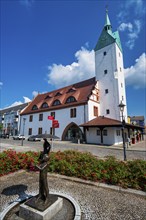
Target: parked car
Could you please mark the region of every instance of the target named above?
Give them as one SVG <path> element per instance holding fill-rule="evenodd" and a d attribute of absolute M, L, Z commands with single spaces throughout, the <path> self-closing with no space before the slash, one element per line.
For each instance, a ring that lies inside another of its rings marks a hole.
<path fill-rule="evenodd" d="M 3 139 L 9 138 L 9 134 L 2 134 L 1 133 L 0 138 L 5 138 Z"/>
<path fill-rule="evenodd" d="M 13 136 L 13 140 L 23 140 L 21 139 L 25 140 L 25 136 L 21 135 L 16 135 L 18 136 Z"/>
<path fill-rule="evenodd" d="M 38 138 L 34 136 L 30 136 L 30 138 L 29 136 L 27 140 L 30 141 L 41 141 L 41 138 Z"/>

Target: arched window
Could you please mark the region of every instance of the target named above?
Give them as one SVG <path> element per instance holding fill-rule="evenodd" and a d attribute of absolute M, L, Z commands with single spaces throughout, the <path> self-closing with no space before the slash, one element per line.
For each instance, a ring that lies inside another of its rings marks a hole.
<path fill-rule="evenodd" d="M 54 106 L 61 105 L 61 103 L 58 99 L 54 101 L 52 105 Z"/>
<path fill-rule="evenodd" d="M 37 110 L 38 109 L 37 105 L 33 105 L 32 110 Z"/>
<path fill-rule="evenodd" d="M 46 99 L 50 99 L 51 97 L 52 96 L 48 95 L 44 98 Z"/>
<path fill-rule="evenodd" d="M 45 108 L 49 107 L 47 103 L 45 101 L 41 106 L 41 108 Z"/>
<path fill-rule="evenodd" d="M 66 103 L 76 102 L 76 100 L 74 96 L 71 96 L 67 98 Z"/>
<path fill-rule="evenodd" d="M 63 95 L 59 92 L 57 92 L 55 95 L 56 96 L 58 96 Z"/>
<path fill-rule="evenodd" d="M 71 88 L 66 92 L 68 93 L 76 91 L 76 89 L 75 88 Z"/>

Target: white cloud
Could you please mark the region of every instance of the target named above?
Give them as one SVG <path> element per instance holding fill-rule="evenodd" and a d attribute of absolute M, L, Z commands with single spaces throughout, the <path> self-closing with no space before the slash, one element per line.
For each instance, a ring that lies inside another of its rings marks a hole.
<path fill-rule="evenodd" d="M 23 96 L 24 102 L 20 101 L 16 101 L 9 106 L 5 108 L 8 108 L 12 107 L 25 103 L 32 101 L 27 97 Z"/>
<path fill-rule="evenodd" d="M 0 90 L 2 88 L 3 84 L 3 82 L 0 82 Z"/>
<path fill-rule="evenodd" d="M 24 102 L 25 103 L 32 101 L 27 97 L 23 96 Z"/>
<path fill-rule="evenodd" d="M 49 72 L 48 77 L 49 78 L 48 81 L 49 84 L 53 84 L 54 86 L 59 87 L 65 86 L 70 84 L 84 80 L 92 77 L 95 76 L 94 50 L 90 51 L 83 47 L 80 50 L 75 53 L 75 57 L 77 60 L 77 62 L 72 62 L 74 63 L 65 66 L 61 64 L 54 64 L 48 67 Z"/>
<path fill-rule="evenodd" d="M 120 29 L 118 30 L 122 32 L 126 31 L 127 37 L 128 41 L 127 39 L 126 45 L 129 49 L 133 49 L 134 45 L 135 47 L 135 42 L 137 38 L 138 38 L 141 30 L 142 25 L 140 20 L 134 20 L 134 22 L 132 25 L 130 22 L 126 23 L 121 23 L 118 29 Z"/>
<path fill-rule="evenodd" d="M 33 98 L 34 98 L 40 93 L 37 91 L 33 91 L 32 94 Z"/>
<path fill-rule="evenodd" d="M 126 69 L 125 70 L 126 85 L 132 85 L 135 89 L 144 88 L 146 87 L 146 55 L 144 52 L 139 58 L 135 60 L 135 65 L 130 67 Z"/>
<path fill-rule="evenodd" d="M 40 92 L 38 91 L 33 91 L 32 94 L 33 99 L 39 94 L 43 94 L 49 92 L 47 91 Z"/>
<path fill-rule="evenodd" d="M 20 101 L 16 101 L 9 106 L 7 108 L 15 106 L 22 104 L 24 104 Z"/>
<path fill-rule="evenodd" d="M 140 12 L 141 15 L 145 13 L 145 9 L 144 2 L 143 0 L 127 0 L 126 3 L 126 8 L 128 9 L 132 7 L 134 8 L 134 10 L 135 14 L 139 15 Z"/>
<path fill-rule="evenodd" d="M 131 17 L 131 11 L 130 11 L 131 9 L 134 16 L 138 16 L 139 18 L 143 16 L 145 13 L 145 5 L 143 0 L 126 0 L 124 1 L 120 1 L 122 2 L 121 7 L 121 9 L 117 16 L 120 23 L 126 20 L 130 17 Z"/>
<path fill-rule="evenodd" d="M 133 28 L 133 26 L 130 22 L 128 23 L 121 23 L 118 29 L 121 31 L 125 31 L 126 29 L 130 32 L 132 32 Z"/>
<path fill-rule="evenodd" d="M 55 85 L 56 87 L 60 87 L 64 86 L 90 78 L 95 76 L 95 70 L 94 65 L 95 67 L 94 54 L 94 50 L 90 51 L 84 48 L 80 48 L 82 49 L 80 50 L 75 53 L 75 57 L 76 57 L 78 62 L 73 62 L 72 64 L 68 65 L 65 66 L 61 64 L 57 65 L 58 64 L 52 64 L 54 65 L 47 67 L 49 68 L 49 72 L 48 77 L 49 78 L 48 82 L 51 84 Z M 126 85 L 130 85 L 134 87 L 135 89 L 144 88 L 146 85 L 146 55 L 144 52 L 140 57 L 135 60 L 135 64 L 134 65 L 130 67 L 125 69 L 125 73 Z"/>
<path fill-rule="evenodd" d="M 144 16 L 145 12 L 145 8 L 143 0 L 126 0 L 121 6 L 121 10 L 119 14 L 117 15 L 120 25 L 118 29 L 122 32 L 125 32 L 127 36 L 127 40 L 126 45 L 129 49 L 133 49 L 135 45 L 136 39 L 138 39 L 143 25 Z M 135 20 L 132 20 L 130 23 L 129 21 L 131 18 L 131 12 L 135 18 Z"/>

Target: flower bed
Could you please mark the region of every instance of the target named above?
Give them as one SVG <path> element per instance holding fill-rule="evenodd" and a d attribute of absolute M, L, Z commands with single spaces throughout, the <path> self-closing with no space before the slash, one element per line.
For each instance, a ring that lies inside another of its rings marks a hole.
<path fill-rule="evenodd" d="M 35 166 L 38 162 L 39 153 L 33 152 L 19 153 L 21 152 L 15 153 L 17 152 L 12 150 L 8 150 L 0 153 L 0 176 L 13 172 L 14 172 L 21 169 L 25 169 L 34 170 L 35 168 Z"/>
<path fill-rule="evenodd" d="M 89 153 L 83 153 L 76 151 L 66 151 L 62 152 L 58 151 L 59 152 L 51 152 L 50 156 L 49 165 L 49 172 L 57 173 L 62 174 L 68 176 L 72 176 L 81 178 L 86 180 L 97 181 L 103 182 L 108 184 L 117 185 L 127 188 L 132 188 L 141 190 L 146 191 L 146 161 L 140 160 L 134 160 L 125 162 L 117 160 L 113 157 L 109 156 L 104 159 L 98 159 Z M 0 175 L 4 175 L 8 173 L 13 172 L 20 169 L 27 169 L 35 172 L 35 166 L 38 162 L 39 153 L 34 152 L 20 153 L 10 150 L 0 153 Z"/>

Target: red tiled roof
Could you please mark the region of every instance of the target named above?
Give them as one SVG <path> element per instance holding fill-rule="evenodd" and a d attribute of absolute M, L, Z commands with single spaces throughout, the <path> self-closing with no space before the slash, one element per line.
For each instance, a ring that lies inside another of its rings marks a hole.
<path fill-rule="evenodd" d="M 92 92 L 96 83 L 95 77 L 94 77 L 87 80 L 77 83 L 71 85 L 66 87 L 43 94 L 38 94 L 34 99 L 23 112 L 21 115 L 37 113 L 38 112 L 42 112 L 46 111 L 59 109 L 68 107 L 75 106 L 87 103 L 88 99 Z M 69 96 L 73 96 L 76 100 L 76 102 L 74 102 L 66 103 L 67 98 L 71 97 Z M 54 106 L 52 105 L 55 100 L 59 100 L 61 104 L 61 105 Z M 45 101 L 48 105 L 48 107 L 46 108 L 40 108 Z M 32 110 L 32 108 L 35 104 L 36 105 L 38 109 L 36 110 Z M 58 94 L 57 96 L 55 95 Z"/>
<path fill-rule="evenodd" d="M 96 118 L 91 120 L 86 123 L 79 125 L 82 127 L 89 127 L 104 126 L 120 126 L 122 125 L 121 121 L 120 121 L 113 119 L 102 116 L 98 116 L 100 117 L 96 117 Z"/>
<path fill-rule="evenodd" d="M 102 116 L 98 116 L 100 117 L 96 117 L 96 118 L 89 121 L 85 123 L 80 125 L 80 127 L 122 127 L 122 122 L 118 120 L 113 119 Z M 143 127 L 141 126 L 134 125 L 127 123 L 125 123 L 124 127 L 134 129 L 143 129 Z"/>

